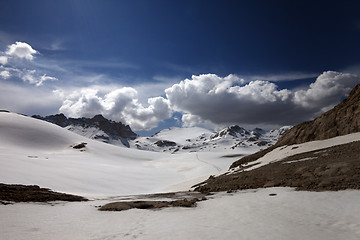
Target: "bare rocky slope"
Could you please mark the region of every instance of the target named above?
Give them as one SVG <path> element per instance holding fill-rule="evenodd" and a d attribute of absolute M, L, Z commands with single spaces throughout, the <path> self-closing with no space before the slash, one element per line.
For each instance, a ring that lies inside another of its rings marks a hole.
<path fill-rule="evenodd" d="M 332 109 L 313 120 L 299 124 L 288 131 L 281 137 L 275 145 L 251 155 L 245 157 L 235 162 L 231 165 L 230 169 L 239 169 L 234 173 L 228 173 L 215 177 L 211 176 L 208 180 L 196 186 L 195 190 L 202 192 L 223 191 L 231 191 L 241 189 L 282 186 L 290 187 L 294 187 L 299 190 L 307 190 L 318 191 L 329 190 L 360 189 L 360 142 L 354 142 L 336 146 L 318 151 L 304 153 L 291 156 L 280 161 L 268 164 L 250 171 L 243 171 L 242 168 L 251 167 L 253 162 L 276 148 L 286 145 L 298 144 L 316 140 L 323 140 L 360 131 L 360 84 L 354 88 L 346 99 Z"/>
<path fill-rule="evenodd" d="M 332 109 L 313 120 L 299 124 L 288 131 L 280 138 L 276 144 L 278 146 L 297 144 L 310 141 L 327 139 L 360 131 L 360 83 L 351 92 L 348 98 L 343 101 Z"/>

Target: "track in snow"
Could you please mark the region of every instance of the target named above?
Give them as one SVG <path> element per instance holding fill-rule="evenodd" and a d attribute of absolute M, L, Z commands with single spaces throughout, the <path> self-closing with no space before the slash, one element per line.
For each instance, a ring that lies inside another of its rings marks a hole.
<path fill-rule="evenodd" d="M 209 165 L 213 167 L 218 171 L 219 171 L 219 172 L 223 170 L 219 167 L 211 163 L 207 162 L 203 160 L 200 160 L 199 155 L 198 157 L 198 153 L 196 153 L 196 157 L 198 161 L 202 162 Z"/>

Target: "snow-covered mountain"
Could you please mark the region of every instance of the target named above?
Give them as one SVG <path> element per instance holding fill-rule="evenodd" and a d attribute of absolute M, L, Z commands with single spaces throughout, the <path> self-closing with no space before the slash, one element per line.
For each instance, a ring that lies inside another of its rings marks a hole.
<path fill-rule="evenodd" d="M 53 123 L 66 129 L 88 138 L 115 145 L 150 151 L 175 153 L 180 152 L 196 152 L 203 151 L 210 152 L 219 151 L 229 151 L 242 148 L 256 151 L 275 144 L 278 138 L 282 136 L 291 126 L 285 126 L 279 129 L 268 131 L 268 132 L 258 128 L 251 130 L 247 130 L 236 125 L 232 125 L 217 132 L 213 132 L 207 129 L 198 127 L 184 128 L 175 127 L 163 130 L 150 137 L 141 137 L 134 133 L 129 126 L 120 122 L 116 122 L 106 119 L 101 115 L 97 115 L 92 118 L 68 118 L 62 114 L 57 114 L 44 117 L 36 115 L 32 117 L 42 120 Z"/>
<path fill-rule="evenodd" d="M 130 126 L 124 124 L 120 122 L 116 122 L 105 118 L 101 115 L 97 115 L 92 118 L 68 118 L 63 114 L 57 114 L 44 117 L 37 115 L 35 115 L 32 117 L 42 120 L 53 123 L 85 137 L 103 142 L 112 144 L 116 145 L 130 147 L 129 140 L 133 140 L 139 136 L 131 130 Z"/>
<path fill-rule="evenodd" d="M 265 131 L 259 128 L 256 128 L 252 130 L 247 130 L 236 125 L 232 125 L 217 132 L 213 132 L 206 129 L 197 127 L 187 128 L 171 128 L 163 130 L 151 137 L 140 137 L 131 142 L 131 146 L 143 150 L 167 152 L 175 153 L 178 152 L 198 152 L 202 151 L 206 152 L 223 151 L 230 151 L 236 149 L 252 149 L 259 150 L 275 144 L 278 138 L 282 136 L 292 126 L 285 126 L 277 130 Z"/>

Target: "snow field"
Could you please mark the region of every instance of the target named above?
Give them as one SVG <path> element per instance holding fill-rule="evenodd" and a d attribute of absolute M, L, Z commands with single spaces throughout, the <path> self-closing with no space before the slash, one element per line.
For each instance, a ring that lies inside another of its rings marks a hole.
<path fill-rule="evenodd" d="M 360 239 L 360 209 L 358 205 L 360 198 L 360 191 L 318 192 L 297 192 L 289 188 L 269 188 L 265 189 L 240 191 L 233 194 L 218 193 L 207 201 L 199 202 L 197 208 L 168 208 L 154 211 L 134 209 L 121 212 L 99 212 L 95 206 L 107 203 L 107 201 L 101 200 L 82 203 L 56 203 L 52 206 L 48 204 L 42 204 L 24 203 L 12 205 L 0 206 L 0 239 L 55 239 L 100 239 L 175 239 L 229 239 L 304 240 L 336 240 L 340 239 L 355 240 Z M 268 196 L 275 193 L 277 196 Z"/>
<path fill-rule="evenodd" d="M 177 190 L 188 190 L 192 185 L 202 181 L 212 174 L 219 174 L 226 171 L 233 159 L 220 157 L 225 153 L 217 153 L 212 155 L 189 153 L 175 155 L 129 149 L 99 142 L 83 137 L 50 123 L 12 113 L 0 113 L 0 182 L 14 184 L 34 184 L 54 190 L 89 197 L 149 193 Z M 82 142 L 87 142 L 85 152 L 71 147 Z"/>

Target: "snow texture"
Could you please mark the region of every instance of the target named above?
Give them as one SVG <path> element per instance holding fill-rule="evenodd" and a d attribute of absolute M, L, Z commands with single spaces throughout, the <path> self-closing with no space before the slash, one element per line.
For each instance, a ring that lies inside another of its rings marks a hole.
<path fill-rule="evenodd" d="M 337 240 L 341 239 L 354 240 L 360 239 L 360 209 L 358 205 L 360 198 L 360 191 L 316 192 L 297 192 L 287 188 L 270 188 L 266 189 L 241 191 L 231 195 L 220 193 L 215 195 L 212 199 L 198 203 L 197 208 L 169 208 L 155 211 L 149 210 L 134 209 L 120 212 L 102 212 L 97 210 L 96 206 L 109 202 L 102 200 L 81 203 L 70 203 L 38 204 L 28 203 L 0 206 L 0 238 L 21 240 L 34 239 L 75 239 L 79 240 L 86 239 L 100 240 L 107 239 L 154 239 L 158 240 L 167 239 L 181 240 L 186 239 L 243 239 L 256 240 L 260 239 L 275 240 Z"/>

